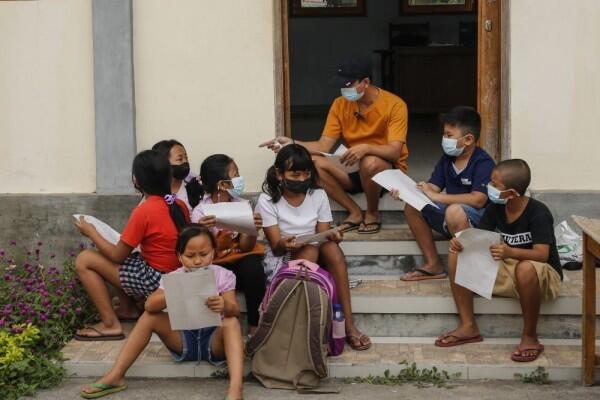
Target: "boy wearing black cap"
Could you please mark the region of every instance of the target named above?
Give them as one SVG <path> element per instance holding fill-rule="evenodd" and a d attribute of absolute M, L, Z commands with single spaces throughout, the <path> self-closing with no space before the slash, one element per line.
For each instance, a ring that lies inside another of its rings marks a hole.
<path fill-rule="evenodd" d="M 335 76 L 328 82 L 340 90 L 341 96 L 335 99 L 330 109 L 321 138 L 317 141 L 307 142 L 295 142 L 306 147 L 315 155 L 314 160 L 318 170 L 322 186 L 329 196 L 348 211 L 349 215 L 340 225 L 343 232 L 358 229 L 358 233 L 369 234 L 379 232 L 381 225 L 378 208 L 381 187 L 371 180 L 374 175 L 386 169 L 398 168 L 406 172 L 408 152 L 406 144 L 408 113 L 406 103 L 397 96 L 373 85 L 371 75 L 372 66 L 369 57 L 354 57 L 339 64 Z M 325 157 L 320 156 L 321 152 L 329 153 L 340 138 L 348 149 L 341 157 L 341 161 L 348 166 L 360 166 L 357 172 L 349 173 L 335 165 Z M 364 216 L 359 206 L 347 193 L 364 192 L 367 200 L 367 209 Z M 279 137 L 264 144 L 275 151 L 283 145 L 290 144 L 291 138 Z"/>

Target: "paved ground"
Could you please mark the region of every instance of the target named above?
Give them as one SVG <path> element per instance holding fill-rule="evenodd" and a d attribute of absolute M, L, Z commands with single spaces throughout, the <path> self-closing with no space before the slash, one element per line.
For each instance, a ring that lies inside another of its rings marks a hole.
<path fill-rule="evenodd" d="M 526 384 L 507 381 L 479 381 L 459 382 L 457 387 L 450 389 L 428 388 L 419 388 L 409 385 L 398 387 L 363 384 L 345 384 L 340 381 L 328 382 L 326 386 L 340 389 L 340 394 L 316 395 L 299 395 L 294 392 L 264 389 L 259 384 L 252 382 L 245 386 L 245 399 L 294 399 L 309 400 L 338 399 L 342 400 L 363 399 L 409 399 L 413 400 L 424 399 L 428 400 L 447 399 L 500 399 L 505 400 L 520 399 L 563 399 L 567 400 L 582 399 L 600 399 L 600 387 L 591 387 L 585 388 L 575 383 L 554 383 L 547 385 Z M 154 379 L 150 380 L 132 379 L 128 381 L 129 388 L 124 392 L 106 398 L 113 400 L 162 400 L 175 399 L 198 400 L 223 398 L 226 387 L 226 381 L 218 379 Z M 59 387 L 38 393 L 37 398 L 47 400 L 60 400 L 79 399 L 79 389 L 90 380 L 80 379 L 68 379 Z"/>

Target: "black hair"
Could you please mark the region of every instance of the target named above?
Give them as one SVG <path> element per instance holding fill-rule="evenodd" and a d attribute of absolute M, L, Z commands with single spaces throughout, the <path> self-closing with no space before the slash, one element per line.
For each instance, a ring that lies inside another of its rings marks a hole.
<path fill-rule="evenodd" d="M 278 202 L 282 196 L 283 192 L 281 183 L 277 178 L 277 172 L 282 175 L 287 171 L 310 171 L 310 191 L 320 188 L 318 184 L 319 178 L 317 170 L 310 154 L 306 148 L 295 143 L 284 146 L 278 153 L 273 166 L 268 169 L 262 187 L 263 192 L 269 195 L 274 203 Z"/>
<path fill-rule="evenodd" d="M 202 189 L 204 193 L 213 194 L 218 190 L 218 182 L 222 180 L 230 180 L 228 173 L 229 166 L 234 160 L 230 157 L 224 154 L 213 154 L 205 159 L 200 166 L 200 176 L 202 183 Z"/>
<path fill-rule="evenodd" d="M 464 136 L 470 133 L 474 135 L 475 141 L 479 140 L 481 128 L 481 119 L 479 113 L 473 108 L 469 106 L 456 106 L 447 113 L 440 117 L 442 130 L 446 124 L 460 129 L 463 136 Z"/>
<path fill-rule="evenodd" d="M 134 159 L 132 165 L 132 175 L 135 179 L 136 188 L 145 194 L 151 195 L 155 195 L 163 197 L 171 194 L 171 187 L 172 171 L 167 157 L 155 150 L 146 150 L 137 154 Z M 178 231 L 182 229 L 186 222 L 183 212 L 176 202 L 168 205 L 171 217 Z"/>
<path fill-rule="evenodd" d="M 193 208 L 199 204 L 202 194 L 202 189 L 200 183 L 195 179 L 193 179 L 188 182 L 185 182 L 185 188 L 187 193 L 189 205 Z M 174 146 L 178 145 L 184 148 L 183 144 L 178 141 L 174 139 L 168 140 L 162 140 L 156 143 L 152 146 L 152 150 L 155 150 L 163 154 L 168 158 L 171 150 Z"/>
<path fill-rule="evenodd" d="M 192 223 L 185 226 L 180 232 L 177 240 L 175 249 L 177 254 L 183 254 L 188 243 L 192 238 L 199 236 L 204 236 L 208 237 L 211 243 L 213 249 L 216 249 L 216 240 L 215 238 L 208 228 L 196 223 Z"/>
<path fill-rule="evenodd" d="M 531 180 L 531 171 L 526 161 L 519 159 L 508 159 L 510 160 L 505 160 L 498 163 L 495 168 L 501 175 L 506 189 L 513 189 L 519 193 L 519 195 L 525 195 L 526 191 L 530 184 Z"/>

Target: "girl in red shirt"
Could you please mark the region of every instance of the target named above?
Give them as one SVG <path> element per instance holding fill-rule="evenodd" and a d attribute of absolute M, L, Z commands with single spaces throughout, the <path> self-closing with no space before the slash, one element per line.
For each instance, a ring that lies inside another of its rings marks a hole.
<path fill-rule="evenodd" d="M 171 194 L 171 185 L 172 173 L 168 158 L 153 149 L 140 152 L 134 159 L 132 170 L 134 188 L 141 192 L 145 200 L 133 210 L 117 244 L 112 244 L 101 236 L 92 224 L 86 223 L 82 216 L 76 223 L 77 228 L 94 243 L 98 250 L 84 250 L 77 258 L 75 263 L 78 276 L 98 310 L 101 321 L 76 332 L 75 339 L 86 341 L 121 340 L 124 336 L 119 319 L 135 319 L 139 314 L 132 297 L 137 296 L 146 297 L 158 288 L 162 273 L 167 273 L 177 269 L 180 265 L 175 249 L 178 233 L 190 220 L 187 206 Z M 118 309 L 113 309 L 110 296 L 106 285 L 107 281 L 115 288 L 120 301 Z"/>

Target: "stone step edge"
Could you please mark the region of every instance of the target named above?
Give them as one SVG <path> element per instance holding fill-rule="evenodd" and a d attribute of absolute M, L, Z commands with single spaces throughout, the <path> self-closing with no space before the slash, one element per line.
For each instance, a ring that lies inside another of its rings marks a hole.
<path fill-rule="evenodd" d="M 422 255 L 421 250 L 415 240 L 393 241 L 341 241 L 340 246 L 346 256 L 411 256 Z M 442 240 L 434 242 L 439 255 L 448 255 L 449 241 Z"/>
<path fill-rule="evenodd" d="M 418 368 L 435 368 L 445 371 L 452 376 L 458 374 L 457 380 L 493 379 L 498 380 L 514 380 L 517 373 L 523 374 L 532 372 L 537 367 L 537 363 L 525 364 L 513 363 L 509 361 L 505 364 L 483 364 L 429 363 L 417 364 Z M 127 377 L 134 378 L 210 378 L 218 369 L 204 362 L 198 363 L 191 362 L 181 363 L 162 361 L 144 363 L 143 361 L 134 364 L 127 373 Z M 336 362 L 336 358 L 331 358 L 329 362 L 329 378 L 346 378 L 374 376 L 382 376 L 387 369 L 393 374 L 406 367 L 400 359 L 396 362 Z M 72 362 L 67 359 L 64 363 L 67 376 L 86 377 L 100 377 L 112 366 L 111 362 L 98 361 L 94 362 Z M 544 367 L 551 381 L 578 381 L 581 376 L 581 367 L 568 366 L 560 367 Z M 375 345 L 382 343 L 431 344 L 436 338 L 383 338 L 373 337 L 372 340 Z M 580 345 L 580 340 L 574 339 L 544 339 L 544 344 L 551 346 L 567 346 Z M 487 339 L 482 345 L 517 344 L 519 339 Z M 245 374 L 249 373 L 250 369 L 249 362 L 245 360 Z M 595 370 L 596 380 L 600 379 L 600 367 Z M 598 339 L 596 345 L 600 344 Z"/>

